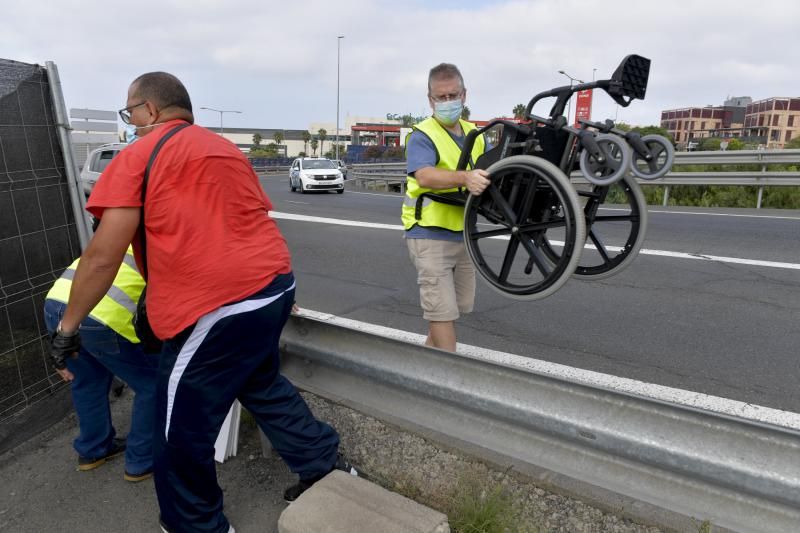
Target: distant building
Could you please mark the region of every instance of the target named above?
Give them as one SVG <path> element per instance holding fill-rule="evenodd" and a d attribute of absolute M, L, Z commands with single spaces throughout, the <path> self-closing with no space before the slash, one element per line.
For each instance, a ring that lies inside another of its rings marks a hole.
<path fill-rule="evenodd" d="M 750 104 L 746 107 L 744 123 L 744 130 L 748 135 L 762 137 L 767 148 L 782 148 L 789 141 L 800 136 L 800 98 L 778 97 L 774 97 L 757 101 Z"/>
<path fill-rule="evenodd" d="M 773 97 L 753 102 L 750 97 L 733 97 L 726 99 L 723 106 L 693 107 L 661 111 L 661 126 L 671 134 L 679 147 L 686 148 L 706 137 L 739 138 L 746 142 L 757 143 L 769 148 L 783 148 L 785 143 L 800 136 L 800 98 Z"/>
<path fill-rule="evenodd" d="M 661 127 L 667 130 L 679 146 L 685 148 L 701 139 L 709 137 L 740 137 L 742 128 L 744 124 L 745 106 L 737 105 L 725 105 L 721 106 L 691 107 L 661 111 Z M 735 103 L 745 99 L 749 100 L 749 97 L 740 97 Z"/>

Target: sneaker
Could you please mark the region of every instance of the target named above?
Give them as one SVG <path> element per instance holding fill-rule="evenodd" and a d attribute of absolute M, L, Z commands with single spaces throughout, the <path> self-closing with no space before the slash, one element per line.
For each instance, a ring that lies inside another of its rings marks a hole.
<path fill-rule="evenodd" d="M 78 461 L 78 471 L 86 471 L 94 469 L 100 466 L 109 460 L 124 453 L 126 448 L 126 440 L 124 439 L 114 438 L 108 452 L 102 457 L 91 458 L 79 456 Z"/>
<path fill-rule="evenodd" d="M 124 480 L 130 482 L 134 483 L 143 481 L 152 477 L 153 475 L 153 471 L 152 466 L 151 468 L 141 473 L 137 474 L 132 474 L 126 469 L 124 473 Z"/>
<path fill-rule="evenodd" d="M 284 493 L 284 500 L 288 503 L 295 501 L 298 497 L 326 475 L 334 470 L 340 470 L 355 476 L 359 475 L 358 471 L 348 462 L 344 458 L 341 454 L 337 454 L 336 462 L 329 472 L 321 476 L 319 476 L 306 480 L 300 480 L 295 484 L 286 489 Z"/>
<path fill-rule="evenodd" d="M 344 458 L 341 454 L 337 454 L 337 460 L 334 466 L 334 470 L 340 470 L 354 476 L 358 476 L 360 475 L 356 468 L 347 461 Z"/>

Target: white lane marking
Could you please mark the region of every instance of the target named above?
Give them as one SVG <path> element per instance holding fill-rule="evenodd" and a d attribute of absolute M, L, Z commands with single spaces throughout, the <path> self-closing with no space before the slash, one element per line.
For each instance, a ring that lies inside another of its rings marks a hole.
<path fill-rule="evenodd" d="M 309 202 L 304 202 L 287 200 L 287 203 L 298 204 L 306 205 L 310 205 Z"/>
<path fill-rule="evenodd" d="M 637 395 L 652 399 L 784 427 L 800 431 L 800 414 L 705 394 L 577 368 L 523 356 L 465 344 L 457 343 L 457 353 L 472 358 L 517 368 L 566 380 Z M 298 316 L 304 316 L 340 326 L 419 345 L 424 345 L 426 336 L 383 326 L 367 323 L 302 308 Z"/>
<path fill-rule="evenodd" d="M 721 256 L 666 251 L 660 250 L 640 249 L 640 254 L 675 258 L 700 260 L 768 267 L 800 270 L 800 264 L 747 259 Z M 303 221 L 380 229 L 402 230 L 403 226 L 374 223 L 370 223 L 301 215 L 281 213 L 271 213 L 276 218 L 284 218 Z M 610 251 L 621 251 L 621 247 L 608 246 Z M 563 241 L 554 241 L 550 244 L 563 247 Z M 491 237 L 495 239 L 508 240 L 507 236 Z M 594 245 L 586 244 L 585 248 L 594 249 Z"/>
<path fill-rule="evenodd" d="M 648 209 L 648 213 L 670 214 L 674 214 L 678 215 L 682 214 L 695 215 L 720 216 L 732 217 L 753 218 L 779 219 L 786 220 L 800 220 L 800 217 L 786 216 L 764 215 L 738 214 L 717 213 L 703 212 L 670 211 Z M 617 211 L 628 211 L 631 209 L 619 208 L 601 207 L 600 210 Z"/>
<path fill-rule="evenodd" d="M 402 225 L 398 225 L 375 223 L 371 223 L 359 221 L 354 221 L 339 219 L 302 215 L 289 213 L 275 212 L 273 211 L 269 213 L 270 217 L 277 219 L 283 219 L 318 223 L 357 227 L 379 229 L 400 230 L 404 229 Z"/>
<path fill-rule="evenodd" d="M 641 249 L 638 254 L 673 258 L 698 260 L 754 266 L 800 270 L 800 264 L 721 256 L 667 251 L 661 250 Z M 400 231 L 404 229 L 402 225 L 397 225 L 346 220 L 278 212 L 270 212 L 270 216 L 276 219 L 283 219 L 328 224 L 366 228 L 395 230 Z M 550 243 L 557 246 L 564 246 L 563 241 L 554 241 Z M 609 246 L 609 250 L 618 251 L 622 248 Z M 588 243 L 585 247 L 589 249 L 595 248 Z M 492 237 L 502 239 L 509 239 L 504 236 Z"/>

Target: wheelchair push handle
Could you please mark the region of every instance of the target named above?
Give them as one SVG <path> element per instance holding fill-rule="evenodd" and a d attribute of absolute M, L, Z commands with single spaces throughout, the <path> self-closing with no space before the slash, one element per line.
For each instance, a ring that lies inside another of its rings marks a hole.
<path fill-rule="evenodd" d="M 532 118 L 531 112 L 535 104 L 544 98 L 556 97 L 556 101 L 550 112 L 550 120 L 562 115 L 567 104 L 574 93 L 585 90 L 598 88 L 604 90 L 619 105 L 626 107 L 635 99 L 644 99 L 648 82 L 650 66 L 650 60 L 638 55 L 632 54 L 625 57 L 609 79 L 593 81 L 572 86 L 562 86 L 540 93 L 533 97 L 526 107 L 525 116 L 528 120 Z"/>

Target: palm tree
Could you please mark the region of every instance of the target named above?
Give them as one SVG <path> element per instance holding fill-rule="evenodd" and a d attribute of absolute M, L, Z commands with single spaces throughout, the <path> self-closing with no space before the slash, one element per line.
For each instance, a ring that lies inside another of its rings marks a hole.
<path fill-rule="evenodd" d="M 317 139 L 318 138 L 312 138 L 310 142 L 310 143 L 314 156 L 316 156 L 316 151 L 319 143 Z"/>
<path fill-rule="evenodd" d="M 263 139 L 262 135 L 259 133 L 255 133 L 253 136 L 253 146 L 255 147 L 259 147 Z"/>
<path fill-rule="evenodd" d="M 322 128 L 318 130 L 318 136 L 320 143 L 320 152 L 321 154 L 324 150 L 324 142 L 327 137 L 327 131 Z"/>
<path fill-rule="evenodd" d="M 276 145 L 281 145 L 285 137 L 284 132 L 279 130 L 274 132 L 273 136 L 274 142 L 275 140 Z"/>
<path fill-rule="evenodd" d="M 308 131 L 303 131 L 302 135 L 302 139 L 304 143 L 304 152 L 307 153 L 308 151 L 308 145 L 309 141 L 311 141 L 312 137 L 311 133 Z"/>
<path fill-rule="evenodd" d="M 513 109 L 513 115 L 515 119 L 523 119 L 525 114 L 526 106 L 521 103 L 516 105 Z"/>
<path fill-rule="evenodd" d="M 464 107 L 461 114 L 461 118 L 464 120 L 469 120 L 469 119 L 471 112 L 468 106 L 464 106 Z"/>

